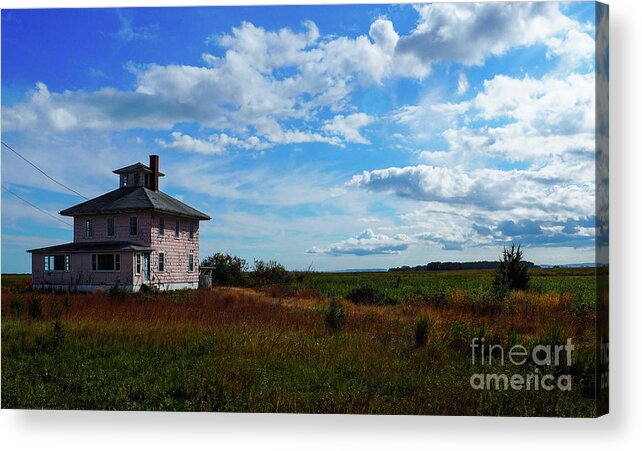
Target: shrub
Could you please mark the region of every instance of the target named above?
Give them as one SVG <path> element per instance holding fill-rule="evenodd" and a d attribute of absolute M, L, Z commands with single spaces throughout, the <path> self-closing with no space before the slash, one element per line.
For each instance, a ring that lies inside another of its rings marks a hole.
<path fill-rule="evenodd" d="M 52 298 L 50 307 L 49 316 L 53 318 L 59 318 L 62 312 L 62 310 L 55 292 L 52 292 Z"/>
<path fill-rule="evenodd" d="M 115 284 L 110 287 L 109 291 L 109 295 L 113 298 L 120 299 L 120 298 L 124 298 L 128 294 L 128 290 L 125 288 L 117 284 Z M 141 289 L 142 291 L 142 286 Z"/>
<path fill-rule="evenodd" d="M 65 334 L 64 328 L 62 323 L 59 319 L 54 322 L 54 329 L 53 327 L 55 343 L 58 345 L 62 344 L 64 340 Z"/>
<path fill-rule="evenodd" d="M 255 260 L 254 265 L 254 270 L 253 275 L 255 284 L 259 286 L 274 285 L 286 285 L 292 282 L 292 276 L 280 263 L 271 260 L 266 262 L 262 260 Z"/>
<path fill-rule="evenodd" d="M 70 300 L 69 291 L 66 291 L 63 300 L 63 309 L 65 313 L 68 312 L 71 306 Z"/>
<path fill-rule="evenodd" d="M 239 257 L 233 256 L 223 253 L 217 253 L 208 257 L 201 262 L 201 267 L 208 267 L 212 268 L 212 281 L 214 284 L 243 286 L 247 284 L 246 272 L 248 271 L 248 266 L 245 260 Z"/>
<path fill-rule="evenodd" d="M 336 298 L 332 298 L 329 303 L 328 308 L 324 311 L 326 329 L 329 333 L 333 334 L 342 331 L 344 327 L 345 313 L 345 309 L 341 304 Z"/>
<path fill-rule="evenodd" d="M 383 291 L 367 285 L 363 285 L 353 289 L 346 295 L 346 299 L 355 304 L 378 305 L 391 305 L 396 303 L 393 299 L 389 298 Z"/>
<path fill-rule="evenodd" d="M 21 295 L 18 293 L 16 293 L 10 304 L 10 315 L 17 318 L 23 317 L 22 316 L 24 309 L 24 304 Z"/>
<path fill-rule="evenodd" d="M 415 345 L 417 348 L 425 346 L 427 344 L 429 331 L 432 327 L 432 324 L 430 320 L 424 316 L 419 316 L 415 322 Z"/>
<path fill-rule="evenodd" d="M 504 299 L 510 290 L 527 290 L 530 278 L 526 264 L 522 261 L 523 253 L 519 245 L 516 249 L 513 243 L 509 249 L 505 247 L 495 274 L 495 278 L 493 282 L 493 293 L 497 298 Z"/>
<path fill-rule="evenodd" d="M 32 295 L 32 299 L 29 308 L 29 314 L 32 319 L 39 319 L 42 315 L 42 298 L 40 294 L 34 292 Z"/>
<path fill-rule="evenodd" d="M 283 285 L 272 285 L 265 289 L 263 292 L 266 296 L 281 299 L 294 295 L 295 293 L 290 287 Z"/>

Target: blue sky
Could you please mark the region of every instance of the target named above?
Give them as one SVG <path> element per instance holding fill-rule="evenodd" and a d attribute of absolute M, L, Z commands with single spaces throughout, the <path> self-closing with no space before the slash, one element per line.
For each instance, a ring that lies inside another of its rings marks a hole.
<path fill-rule="evenodd" d="M 162 190 L 209 214 L 214 219 L 201 225 L 201 255 L 224 251 L 247 258 L 277 259 L 293 270 L 312 266 L 319 270 L 417 265 L 432 261 L 495 259 L 505 243 L 522 243 L 527 258 L 538 263 L 560 264 L 593 261 L 595 215 L 594 46 L 595 8 L 593 3 L 519 3 L 456 4 L 16 10 L 2 10 L 2 139 L 63 183 L 91 198 L 117 187 L 113 169 L 160 154 Z M 2 272 L 30 271 L 27 249 L 71 240 L 71 228 L 36 210 L 2 190 Z M 53 214 L 83 200 L 51 182 L 13 154 L 2 149 L 2 185 Z"/>

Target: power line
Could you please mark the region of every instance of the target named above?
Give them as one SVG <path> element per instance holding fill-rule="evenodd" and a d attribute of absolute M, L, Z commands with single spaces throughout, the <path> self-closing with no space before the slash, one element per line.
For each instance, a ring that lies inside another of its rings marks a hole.
<path fill-rule="evenodd" d="M 11 194 L 24 202 L 29 205 L 43 213 L 61 222 L 70 227 L 74 226 L 70 223 L 50 213 L 34 204 L 23 198 L 3 185 L 2 184 L 2 188 Z"/>
<path fill-rule="evenodd" d="M 87 200 L 90 199 L 81 194 L 73 189 L 62 183 L 50 176 L 44 171 L 37 166 L 14 149 L 3 141 L 1 143 L 8 149 L 18 156 L 20 158 L 29 164 L 45 176 L 60 186 Z"/>

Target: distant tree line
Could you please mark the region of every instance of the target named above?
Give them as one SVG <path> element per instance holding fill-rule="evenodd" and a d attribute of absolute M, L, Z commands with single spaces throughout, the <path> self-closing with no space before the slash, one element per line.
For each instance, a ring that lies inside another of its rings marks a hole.
<path fill-rule="evenodd" d="M 500 261 L 477 261 L 473 262 L 431 262 L 425 265 L 412 266 L 405 266 L 390 268 L 387 272 L 413 272 L 436 271 L 488 269 L 496 270 L 500 267 L 501 263 Z M 527 268 L 538 268 L 540 267 L 531 262 L 527 261 L 522 261 L 521 264 Z"/>

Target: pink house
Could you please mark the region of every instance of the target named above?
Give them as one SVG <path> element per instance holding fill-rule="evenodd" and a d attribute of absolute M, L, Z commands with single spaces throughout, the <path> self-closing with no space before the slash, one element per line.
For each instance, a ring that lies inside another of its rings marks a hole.
<path fill-rule="evenodd" d="M 32 279 L 34 288 L 67 289 L 81 291 L 93 291 L 117 285 L 131 291 L 138 291 L 144 284 L 164 289 L 198 288 L 199 278 L 199 220 L 210 220 L 209 216 L 160 191 L 158 178 L 165 175 L 159 172 L 159 157 L 151 154 L 149 166 L 138 163 L 112 171 L 119 176 L 119 188 L 95 198 L 61 211 L 61 215 L 73 217 L 74 225 L 73 242 L 49 247 L 29 250 L 32 255 Z"/>

